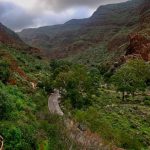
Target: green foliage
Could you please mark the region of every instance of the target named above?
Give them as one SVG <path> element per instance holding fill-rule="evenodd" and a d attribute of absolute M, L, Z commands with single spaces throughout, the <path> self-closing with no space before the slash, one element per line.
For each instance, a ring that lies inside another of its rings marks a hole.
<path fill-rule="evenodd" d="M 1 60 L 0 61 L 0 80 L 5 83 L 7 82 L 10 76 L 10 72 L 9 63 L 5 62 L 7 61 Z"/>
<path fill-rule="evenodd" d="M 0 135 L 2 135 L 4 139 L 4 146 L 6 150 L 14 149 L 17 150 L 29 150 L 45 148 L 49 150 L 59 149 L 59 147 L 64 150 L 69 148 L 70 144 L 77 145 L 70 141 L 66 135 L 65 129 L 63 126 L 63 121 L 57 116 L 52 119 L 54 117 L 49 112 L 47 105 L 47 103 L 49 92 L 51 92 L 53 87 L 51 72 L 47 62 L 43 60 L 37 58 L 24 52 L 19 51 L 12 49 L 0 44 L 0 53 L 8 55 L 2 55 L 2 58 L 0 62 L 0 80 L 4 82 L 0 82 Z M 11 71 L 9 64 L 14 59 L 16 64 L 25 74 L 26 78 L 22 76 L 15 70 Z M 6 85 L 8 79 L 6 75 L 8 70 L 12 77 L 16 82 L 15 86 L 9 85 L 9 81 Z M 38 85 L 34 90 L 30 83 L 33 82 Z"/>
<path fill-rule="evenodd" d="M 116 72 L 112 77 L 112 79 L 111 79 L 115 86 L 116 86 L 119 92 L 120 90 L 123 94 L 123 100 L 124 98 L 124 94 L 125 92 L 130 93 L 134 95 L 134 93 L 138 90 L 144 90 L 144 89 L 146 86 L 146 80 L 148 79 L 149 73 L 149 67 L 144 61 L 140 60 L 132 60 L 128 62 L 116 71 Z"/>
<path fill-rule="evenodd" d="M 5 149 L 7 150 L 14 149 L 18 150 L 22 149 L 26 150 L 30 150 L 35 147 L 35 143 L 31 143 L 36 141 L 33 140 L 33 137 L 31 137 L 33 131 L 32 129 L 31 133 L 27 132 L 24 132 L 22 131 L 26 129 L 24 129 L 8 123 L 3 123 L 5 124 L 1 124 L 0 127 L 1 128 L 0 131 L 3 136 L 5 139 Z M 28 134 L 28 137 L 24 135 L 27 134 Z"/>
<path fill-rule="evenodd" d="M 84 66 L 78 65 L 71 65 L 73 66 L 68 65 L 68 67 L 65 63 L 65 65 L 63 65 L 59 68 L 56 69 L 57 74 L 55 82 L 55 86 L 60 89 L 61 92 L 64 98 L 62 99 L 67 100 L 69 100 L 73 108 L 81 108 L 89 106 L 92 102 L 91 100 L 91 96 L 96 93 L 97 90 L 96 90 L 99 85 L 99 80 L 97 70 L 91 70 L 91 72 L 88 71 Z M 57 71 L 60 70 L 62 71 Z"/>
<path fill-rule="evenodd" d="M 54 60 L 50 62 L 50 69 L 53 74 L 52 77 L 53 75 L 53 79 L 57 79 L 55 78 L 57 77 L 59 73 L 66 71 L 70 71 L 69 70 L 71 66 L 71 63 L 67 62 L 68 61 L 64 61 L 58 60 L 60 61 Z"/>
<path fill-rule="evenodd" d="M 149 115 L 150 111 L 149 104 L 149 91 L 148 87 L 144 95 L 140 93 L 146 89 L 146 84 L 149 79 L 149 65 L 140 60 L 132 60 L 128 62 L 116 71 L 116 72 L 111 79 L 118 90 L 122 92 L 135 93 L 134 102 L 130 94 L 128 96 L 128 100 L 124 104 L 120 98 L 120 92 L 117 93 L 115 87 L 103 81 L 103 77 L 110 65 L 106 63 L 97 62 L 90 66 L 86 67 L 82 65 L 74 64 L 64 61 L 53 61 L 49 64 L 43 61 L 24 53 L 19 52 L 13 49 L 9 49 L 5 47 L 6 51 L 12 55 L 17 62 L 18 66 L 23 70 L 30 79 L 29 81 L 25 79 L 16 73 L 14 78 L 17 79 L 17 83 L 14 87 L 7 83 L 7 78 L 0 83 L 0 134 L 4 137 L 5 143 L 5 149 L 26 150 L 35 149 L 39 149 L 51 150 L 60 149 L 64 150 L 69 149 L 72 144 L 72 149 L 77 149 L 76 144 L 67 137 L 66 131 L 63 120 L 54 114 L 54 116 L 49 113 L 47 106 L 48 93 L 52 91 L 54 88 L 58 88 L 62 95 L 62 104 L 64 105 L 66 112 L 69 112 L 76 120 L 78 122 L 89 128 L 92 132 L 96 132 L 105 140 L 118 146 L 123 148 L 136 150 L 145 149 L 150 145 L 150 126 Z M 2 64 L 2 71 L 4 72 L 9 70 L 9 64 L 4 67 L 8 63 L 1 61 L 4 66 Z M 30 84 L 31 81 L 38 83 L 36 89 L 33 89 Z M 94 52 L 99 57 L 104 56 L 104 60 L 106 60 L 107 53 L 100 56 Z M 92 58 L 88 61 L 91 61 L 95 58 Z"/>
<path fill-rule="evenodd" d="M 150 96 L 145 96 L 144 99 L 144 104 L 150 106 Z"/>
<path fill-rule="evenodd" d="M 5 93 L 1 91 L 0 92 L 0 118 L 3 119 L 7 119 L 10 115 L 11 113 L 14 109 L 14 104 L 10 98 L 8 97 L 7 93 Z"/>
<path fill-rule="evenodd" d="M 5 149 L 17 149 L 15 150 L 24 149 L 32 149 L 32 142 L 29 142 L 28 138 L 32 138 L 30 140 L 34 142 L 32 133 L 35 133 L 33 132 L 33 128 L 32 126 L 32 131 L 28 132 L 30 125 L 26 126 L 26 121 L 28 122 L 31 118 L 29 117 L 32 117 L 32 121 L 36 120 L 35 119 L 34 114 L 33 116 L 32 111 L 34 108 L 33 106 L 31 107 L 32 104 L 29 103 L 29 99 L 16 87 L 9 86 L 5 86 L 5 85 L 1 83 L 0 86 L 0 131 L 1 135 L 4 137 L 5 141 Z M 28 101 L 25 100 L 28 99 Z"/>
<path fill-rule="evenodd" d="M 148 107 L 141 107 L 137 105 L 137 107 L 132 105 L 127 105 L 119 104 L 117 98 L 115 103 L 115 98 L 113 93 L 106 93 L 109 97 L 113 96 L 113 102 L 106 101 L 107 97 L 102 96 L 97 99 L 100 99 L 96 101 L 94 105 L 86 110 L 76 110 L 75 113 L 75 117 L 77 121 L 84 125 L 88 127 L 94 132 L 98 133 L 101 137 L 110 143 L 113 143 L 120 147 L 127 149 L 135 149 L 139 150 L 143 148 L 146 149 L 149 144 L 150 135 L 149 131 L 150 131 L 149 127 L 150 123 L 148 120 L 148 113 L 141 117 L 140 113 L 145 111 L 149 112 L 150 110 Z M 103 103 L 103 105 L 99 104 Z"/>
<path fill-rule="evenodd" d="M 42 76 L 41 76 L 39 81 L 38 82 L 38 86 L 37 84 L 38 87 L 43 89 L 48 93 L 52 92 L 53 90 L 53 82 L 52 77 L 50 73 L 43 73 Z"/>

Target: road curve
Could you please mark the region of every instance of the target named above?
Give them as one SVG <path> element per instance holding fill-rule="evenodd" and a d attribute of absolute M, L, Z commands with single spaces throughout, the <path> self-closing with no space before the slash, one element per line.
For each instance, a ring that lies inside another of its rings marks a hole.
<path fill-rule="evenodd" d="M 91 150 L 91 149 L 96 150 L 123 150 L 125 149 L 118 148 L 110 143 L 110 144 L 104 142 L 102 138 L 97 135 L 98 134 L 93 133 L 88 129 L 85 131 L 80 130 L 77 123 L 76 123 L 70 119 L 64 117 L 64 124 L 66 127 L 66 129 L 68 132 L 69 137 L 82 147 L 82 149 Z M 58 116 L 63 116 L 64 114 L 59 105 L 59 98 L 61 97 L 60 94 L 58 90 L 55 90 L 54 93 L 51 94 L 48 100 L 48 106 L 50 113 L 60 115 Z"/>
<path fill-rule="evenodd" d="M 59 91 L 57 90 L 55 90 L 54 93 L 51 94 L 48 100 L 48 106 L 49 110 L 52 114 L 56 114 L 61 116 L 65 115 L 64 114 L 59 105 L 59 98 L 61 97 Z"/>

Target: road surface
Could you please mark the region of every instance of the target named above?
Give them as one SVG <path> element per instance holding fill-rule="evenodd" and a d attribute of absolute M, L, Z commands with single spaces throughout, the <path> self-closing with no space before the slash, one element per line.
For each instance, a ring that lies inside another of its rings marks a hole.
<path fill-rule="evenodd" d="M 56 114 L 61 116 L 65 115 L 64 114 L 61 109 L 59 105 L 59 102 L 60 94 L 58 90 L 55 90 L 54 93 L 51 94 L 48 100 L 48 106 L 49 110 L 52 114 Z"/>

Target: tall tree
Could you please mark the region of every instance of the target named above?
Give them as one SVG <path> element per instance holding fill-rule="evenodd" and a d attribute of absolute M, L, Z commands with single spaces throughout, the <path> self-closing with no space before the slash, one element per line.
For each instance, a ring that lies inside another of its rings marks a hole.
<path fill-rule="evenodd" d="M 125 97 L 125 92 L 132 94 L 134 97 L 134 93 L 138 90 L 144 90 L 144 89 L 146 85 L 146 81 L 149 75 L 149 65 L 147 64 L 142 60 L 141 60 L 135 59 L 137 60 L 131 60 L 129 61 L 116 71 L 114 75 L 113 75 L 111 79 L 114 84 L 117 88 L 118 91 L 122 92 L 122 98 L 124 101 Z"/>

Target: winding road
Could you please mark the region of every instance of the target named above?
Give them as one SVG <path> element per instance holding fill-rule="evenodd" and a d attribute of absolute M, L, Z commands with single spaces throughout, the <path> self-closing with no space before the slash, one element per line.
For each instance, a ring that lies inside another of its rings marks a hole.
<path fill-rule="evenodd" d="M 60 95 L 60 94 L 58 90 L 54 90 L 54 93 L 51 94 L 48 100 L 48 106 L 49 110 L 52 114 L 56 114 L 61 116 L 65 115 L 64 114 L 61 109 L 59 105 L 59 100 L 61 96 Z"/>
<path fill-rule="evenodd" d="M 119 148 L 111 144 L 112 143 L 108 144 L 107 142 L 107 145 L 100 136 L 95 133 L 93 133 L 88 129 L 84 131 L 83 132 L 80 128 L 79 130 L 79 124 L 74 122 L 74 121 L 68 118 L 64 117 L 64 125 L 66 126 L 66 130 L 69 137 L 73 140 L 80 145 L 81 145 L 82 149 L 87 150 L 125 150 L 120 148 Z M 50 113 L 59 115 L 60 116 L 65 116 L 59 105 L 59 100 L 61 96 L 58 90 L 54 90 L 54 93 L 51 94 L 48 100 L 48 106 Z"/>

